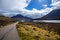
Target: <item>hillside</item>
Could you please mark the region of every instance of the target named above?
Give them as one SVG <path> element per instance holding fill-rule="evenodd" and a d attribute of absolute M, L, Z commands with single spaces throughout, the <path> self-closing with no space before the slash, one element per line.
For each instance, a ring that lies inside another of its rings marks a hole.
<path fill-rule="evenodd" d="M 10 21 L 11 21 L 11 18 L 6 17 L 4 16 L 0 16 L 0 21 L 7 21 L 5 22 Z"/>
<path fill-rule="evenodd" d="M 34 19 L 37 20 L 60 20 L 60 9 L 57 9 L 50 12 L 50 13 L 41 18 Z"/>
<path fill-rule="evenodd" d="M 18 19 L 15 19 L 3 16 L 0 16 L 0 27 L 4 26 L 8 24 L 10 24 L 16 21 Z"/>

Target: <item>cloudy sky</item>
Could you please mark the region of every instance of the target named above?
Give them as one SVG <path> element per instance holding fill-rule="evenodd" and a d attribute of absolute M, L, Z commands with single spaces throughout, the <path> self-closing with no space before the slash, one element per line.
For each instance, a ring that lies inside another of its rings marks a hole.
<path fill-rule="evenodd" d="M 60 9 L 60 1 L 58 0 L 0 0 L 0 15 L 4 15 L 10 17 L 15 16 L 13 15 L 21 14 L 21 15 L 33 18 L 38 18 L 42 17 L 46 15 L 50 12 L 55 9 Z"/>

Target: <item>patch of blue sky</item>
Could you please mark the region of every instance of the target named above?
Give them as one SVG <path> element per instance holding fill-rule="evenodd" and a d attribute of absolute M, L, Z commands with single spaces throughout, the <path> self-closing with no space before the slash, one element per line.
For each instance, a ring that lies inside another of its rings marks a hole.
<path fill-rule="evenodd" d="M 31 0 L 29 4 L 26 8 L 28 10 L 32 10 L 34 8 L 38 10 L 44 9 L 46 7 L 42 5 L 47 5 L 48 8 L 52 7 L 50 4 L 53 2 L 50 0 Z"/>

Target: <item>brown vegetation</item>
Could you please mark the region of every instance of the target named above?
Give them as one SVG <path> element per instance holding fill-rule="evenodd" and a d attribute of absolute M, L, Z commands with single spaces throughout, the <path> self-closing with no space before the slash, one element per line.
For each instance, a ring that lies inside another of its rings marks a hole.
<path fill-rule="evenodd" d="M 48 23 L 39 23 L 41 22 L 38 23 L 26 22 L 25 23 L 21 22 L 17 24 L 17 30 L 20 37 L 20 40 L 60 40 L 60 32 L 59 34 L 60 30 L 59 31 L 60 28 L 60 24 L 56 24 Z"/>
<path fill-rule="evenodd" d="M 8 24 L 10 24 L 16 21 L 18 19 L 15 19 L 3 16 L 0 16 L 0 28 Z"/>

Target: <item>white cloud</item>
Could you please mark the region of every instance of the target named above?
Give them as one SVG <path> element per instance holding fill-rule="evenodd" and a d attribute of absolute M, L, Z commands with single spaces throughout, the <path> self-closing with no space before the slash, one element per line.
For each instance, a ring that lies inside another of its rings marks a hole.
<path fill-rule="evenodd" d="M 32 18 L 39 18 L 46 15 L 50 12 L 55 9 L 60 9 L 60 1 L 58 0 L 53 0 L 51 6 L 53 7 L 49 8 L 48 9 L 47 5 L 43 5 L 45 8 L 46 9 L 38 10 L 34 8 L 32 9 L 34 10 L 26 10 L 26 9 L 22 11 L 26 12 L 27 16 L 31 17 Z M 25 16 L 26 16 L 26 15 L 25 14 Z"/>
<path fill-rule="evenodd" d="M 33 8 L 33 10 L 31 10 L 23 9 L 22 12 L 23 12 L 22 15 L 33 18 L 40 18 L 44 16 L 45 15 L 46 15 L 54 9 L 50 8 L 46 8 L 41 10 L 36 10 L 38 9 Z"/>
<path fill-rule="evenodd" d="M 55 9 L 60 9 L 60 1 L 56 2 L 51 4 Z"/>
<path fill-rule="evenodd" d="M 48 5 L 42 5 L 46 8 Z"/>
<path fill-rule="evenodd" d="M 56 2 L 60 1 L 60 0 L 52 0 L 52 3 L 56 3 Z"/>
<path fill-rule="evenodd" d="M 24 8 L 28 5 L 29 1 L 28 3 L 27 0 L 0 0 L 1 4 L 0 2 L 1 5 L 0 6 L 3 8 L 1 9 L 10 10 L 20 10 Z M 27 3 L 26 4 L 26 2 L 27 2 Z"/>
<path fill-rule="evenodd" d="M 39 18 L 44 16 L 51 12 L 51 11 L 55 9 L 59 9 L 60 5 L 60 4 L 59 0 L 52 0 L 52 2 L 51 6 L 54 6 L 50 8 L 47 7 L 47 5 L 43 5 L 45 8 L 46 9 L 38 10 L 34 8 L 32 9 L 34 10 L 29 10 L 25 9 L 21 10 L 25 13 L 21 15 L 27 16 L 33 18 Z"/>
<path fill-rule="evenodd" d="M 0 0 L 0 16 L 2 14 L 6 16 L 10 16 L 8 17 L 15 15 L 16 14 L 20 14 L 15 11 L 20 11 L 26 7 L 27 5 L 28 7 L 28 5 L 31 0 Z M 1 13 L 1 11 L 2 11 L 2 12 Z M 15 14 L 15 12 L 16 12 L 16 13 Z"/>
<path fill-rule="evenodd" d="M 17 13 L 13 12 L 7 12 L 3 14 L 4 16 L 11 17 L 15 15 L 17 15 Z"/>
<path fill-rule="evenodd" d="M 47 5 L 43 5 L 45 8 L 46 9 L 38 10 L 34 8 L 32 9 L 34 10 L 30 10 L 24 9 L 27 5 L 28 7 L 28 3 L 29 4 L 31 0 L 0 0 L 0 4 L 3 4 L 1 5 L 0 6 L 1 7 L 3 8 L 1 9 L 9 10 L 5 12 L 7 13 L 3 13 L 3 15 L 11 17 L 11 16 L 19 14 L 29 17 L 34 18 L 38 18 L 42 17 L 46 15 L 50 12 L 55 9 L 60 8 L 60 1 L 58 0 L 52 0 L 52 2 L 51 6 L 54 6 L 50 8 L 47 7 Z"/>

